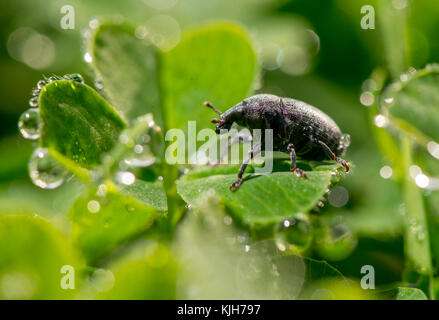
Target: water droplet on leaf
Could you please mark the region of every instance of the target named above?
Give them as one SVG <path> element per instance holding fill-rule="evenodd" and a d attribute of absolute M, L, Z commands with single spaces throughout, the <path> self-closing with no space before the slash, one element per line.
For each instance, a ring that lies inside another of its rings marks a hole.
<path fill-rule="evenodd" d="M 391 178 L 393 173 L 393 169 L 389 166 L 383 166 L 380 170 L 380 176 L 385 179 L 387 179 Z"/>
<path fill-rule="evenodd" d="M 30 177 L 33 183 L 37 186 L 44 189 L 54 189 L 62 185 L 65 179 L 67 171 L 53 159 L 50 155 L 48 149 L 44 148 L 38 148 L 34 150 L 28 165 Z"/>
<path fill-rule="evenodd" d="M 30 107 L 34 108 L 37 107 L 38 107 L 38 96 L 35 96 L 29 99 L 29 103 Z M 39 95 L 39 92 L 38 93 Z"/>
<path fill-rule="evenodd" d="M 388 120 L 384 115 L 378 114 L 380 115 L 375 116 L 374 121 L 375 125 L 378 127 L 382 128 L 387 126 L 388 124 Z"/>
<path fill-rule="evenodd" d="M 42 90 L 47 83 L 45 82 L 47 81 L 41 80 L 40 80 L 39 82 L 38 80 L 37 87 L 37 88 L 41 90 L 41 88 Z"/>
<path fill-rule="evenodd" d="M 88 202 L 87 207 L 88 211 L 92 213 L 96 213 L 100 211 L 100 204 L 99 202 L 95 200 L 92 200 Z"/>
<path fill-rule="evenodd" d="M 231 225 L 233 221 L 232 217 L 231 217 L 227 215 L 226 215 L 223 220 L 225 225 Z"/>
<path fill-rule="evenodd" d="M 20 132 L 25 139 L 34 140 L 39 139 L 41 132 L 41 121 L 39 111 L 39 109 L 30 109 L 21 114 L 18 123 L 18 127 Z"/>
<path fill-rule="evenodd" d="M 84 61 L 88 63 L 91 63 L 93 59 L 90 53 L 88 52 L 84 54 Z"/>
<path fill-rule="evenodd" d="M 307 216 L 303 214 L 298 214 L 297 216 L 291 219 L 284 220 L 278 227 L 279 234 L 281 239 L 289 243 L 297 246 L 301 248 L 306 248 L 311 243 L 312 237 L 312 229 L 311 225 Z"/>
<path fill-rule="evenodd" d="M 340 139 L 340 146 L 344 149 L 345 149 L 350 146 L 351 142 L 351 138 L 349 134 L 343 134 Z"/>
<path fill-rule="evenodd" d="M 136 180 L 136 178 L 134 174 L 128 171 L 121 171 L 116 173 L 116 180 L 120 183 L 126 185 L 133 185 Z"/>
<path fill-rule="evenodd" d="M 366 91 L 361 94 L 360 99 L 361 104 L 365 106 L 370 106 L 374 103 L 375 99 L 375 97 L 373 93 L 368 91 Z"/>
<path fill-rule="evenodd" d="M 75 81 L 79 83 L 84 83 L 84 80 L 81 74 L 77 73 L 73 73 L 75 74 L 67 74 L 63 76 L 64 79 L 69 80 Z"/>

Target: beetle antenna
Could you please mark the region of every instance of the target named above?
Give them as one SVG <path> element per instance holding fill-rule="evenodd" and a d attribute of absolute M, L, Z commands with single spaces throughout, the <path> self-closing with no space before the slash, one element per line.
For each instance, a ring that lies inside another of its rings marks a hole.
<path fill-rule="evenodd" d="M 219 115 L 223 114 L 213 106 L 210 102 L 206 101 L 207 102 L 202 103 L 206 106 L 210 108 L 216 113 Z"/>

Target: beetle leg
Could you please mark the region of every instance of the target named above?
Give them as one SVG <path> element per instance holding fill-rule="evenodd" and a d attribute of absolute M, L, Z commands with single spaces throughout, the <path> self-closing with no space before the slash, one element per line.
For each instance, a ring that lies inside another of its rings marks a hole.
<path fill-rule="evenodd" d="M 324 149 L 332 160 L 334 160 L 341 164 L 346 170 L 346 172 L 349 172 L 349 167 L 345 160 L 342 159 L 336 156 L 331 150 L 325 143 L 321 141 L 317 141 Z"/>
<path fill-rule="evenodd" d="M 261 152 L 261 145 L 257 144 L 250 150 L 247 157 L 243 162 L 239 170 L 238 175 L 238 179 L 230 185 L 229 190 L 233 191 L 237 190 L 243 182 L 242 178 L 245 170 L 252 158 L 256 155 Z"/>
<path fill-rule="evenodd" d="M 217 163 L 213 163 L 212 166 L 215 166 L 223 162 L 223 161 L 228 155 L 232 146 L 237 143 L 243 143 L 252 141 L 252 139 L 251 135 L 248 135 L 239 133 L 235 135 L 228 141 L 228 143 L 227 147 L 220 156 L 219 160 Z"/>
<path fill-rule="evenodd" d="M 296 167 L 296 153 L 293 144 L 289 144 L 287 147 L 287 151 L 288 150 L 290 155 L 291 165 L 290 170 L 294 172 L 299 177 L 307 177 L 306 172 L 301 169 Z"/>

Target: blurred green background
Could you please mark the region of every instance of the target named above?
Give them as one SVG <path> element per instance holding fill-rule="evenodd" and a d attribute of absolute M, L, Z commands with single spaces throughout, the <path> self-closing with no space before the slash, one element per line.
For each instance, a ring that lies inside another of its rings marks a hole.
<path fill-rule="evenodd" d="M 360 25 L 362 5 L 378 6 L 378 1 L 374 0 L 126 0 L 61 1 L 53 0 L 2 0 L 0 4 L 0 155 L 0 214 L 28 212 L 47 218 L 64 233 L 70 232 L 66 214 L 81 186 L 74 179 L 57 190 L 43 190 L 33 186 L 28 177 L 27 162 L 35 145 L 21 137 L 17 129 L 17 119 L 27 108 L 33 86 L 44 76 L 81 73 L 89 85 L 94 83 L 93 75 L 84 59 L 85 50 L 82 38 L 95 19 L 109 17 L 131 21 L 138 25 L 146 25 L 156 33 L 161 45 L 172 47 L 178 43 L 182 29 L 207 21 L 224 20 L 238 21 L 247 28 L 256 44 L 262 71 L 255 91 L 291 97 L 305 101 L 320 108 L 332 117 L 344 131 L 350 134 L 352 143 L 345 158 L 354 164 L 353 173 L 344 180 L 321 211 L 327 213 L 328 223 L 344 226 L 349 235 L 341 245 L 347 248 L 341 256 L 325 246 L 313 254 L 316 258 L 328 260 L 346 276 L 359 278 L 362 265 L 375 265 L 377 285 L 388 285 L 401 280 L 404 264 L 402 219 L 403 203 L 396 182 L 381 169 L 389 164 L 379 151 L 374 140 L 369 109 L 359 102 L 364 82 L 376 67 L 386 67 L 387 63 L 383 40 L 381 18 L 377 10 L 374 30 L 363 30 Z M 439 27 L 439 3 L 435 0 L 423 0 L 409 1 L 397 0 L 392 3 L 397 6 L 410 5 L 407 31 L 412 64 L 416 69 L 430 62 L 439 61 L 439 43 L 437 39 Z M 75 8 L 75 30 L 64 30 L 60 28 L 61 7 L 67 4 Z"/>

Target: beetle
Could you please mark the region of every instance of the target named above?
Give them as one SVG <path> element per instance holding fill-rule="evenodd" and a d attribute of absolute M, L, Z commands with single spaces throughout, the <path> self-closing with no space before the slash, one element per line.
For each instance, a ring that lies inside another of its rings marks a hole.
<path fill-rule="evenodd" d="M 203 102 L 221 117 L 210 121 L 216 124 L 215 132 L 220 135 L 222 129 L 229 130 L 234 123 L 240 126 L 250 129 L 273 129 L 273 151 L 277 151 L 289 153 L 291 164 L 290 170 L 300 177 L 306 177 L 306 172 L 296 166 L 296 155 L 306 160 L 317 160 L 332 159 L 344 166 L 345 170 L 349 172 L 349 166 L 341 157 L 345 152 L 350 143 L 350 138 L 348 134 L 343 135 L 337 124 L 327 115 L 319 109 L 304 102 L 290 98 L 280 97 L 270 94 L 258 94 L 245 99 L 223 113 L 218 110 L 209 102 Z M 250 149 L 248 156 L 243 162 L 238 173 L 238 179 L 229 186 L 231 191 L 237 190 L 243 182 L 243 175 L 246 168 L 252 158 L 265 149 L 265 143 L 262 139 L 261 142 Z"/>

